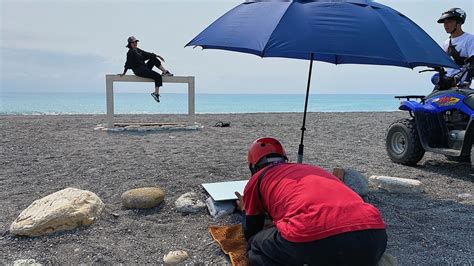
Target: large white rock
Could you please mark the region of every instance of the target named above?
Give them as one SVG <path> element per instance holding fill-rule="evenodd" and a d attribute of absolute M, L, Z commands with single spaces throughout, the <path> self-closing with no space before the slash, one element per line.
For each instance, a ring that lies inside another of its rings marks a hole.
<path fill-rule="evenodd" d="M 10 225 L 10 232 L 15 235 L 38 236 L 54 232 L 73 229 L 79 226 L 92 224 L 99 216 L 105 206 L 99 197 L 95 194 L 89 191 L 72 188 L 66 188 L 35 201 L 23 211 L 20 214 L 16 220 Z"/>
<path fill-rule="evenodd" d="M 417 180 L 403 178 L 384 176 L 371 176 L 369 179 L 371 183 L 372 183 L 378 187 L 392 193 L 410 193 L 423 192 L 424 190 L 423 186 L 421 182 Z"/>
<path fill-rule="evenodd" d="M 166 255 L 163 258 L 164 263 L 170 265 L 177 264 L 189 258 L 188 252 L 179 250 L 177 251 L 172 251 L 170 252 Z"/>
<path fill-rule="evenodd" d="M 179 197 L 175 202 L 175 206 L 177 210 L 178 211 L 184 213 L 194 213 L 198 212 L 206 207 L 206 205 L 203 201 L 199 199 L 197 194 L 193 192 L 188 192 Z"/>

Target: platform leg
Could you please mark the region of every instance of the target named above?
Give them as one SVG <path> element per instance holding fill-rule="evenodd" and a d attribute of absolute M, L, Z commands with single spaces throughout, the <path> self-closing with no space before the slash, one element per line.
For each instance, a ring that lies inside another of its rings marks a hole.
<path fill-rule="evenodd" d="M 109 128 L 109 129 L 114 127 L 114 105 L 113 86 L 113 82 L 110 78 L 106 78 L 106 97 L 107 117 L 107 128 Z"/>

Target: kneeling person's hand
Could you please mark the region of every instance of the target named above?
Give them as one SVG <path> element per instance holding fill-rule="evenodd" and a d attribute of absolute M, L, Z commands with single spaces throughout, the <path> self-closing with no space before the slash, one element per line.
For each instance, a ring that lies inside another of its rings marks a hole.
<path fill-rule="evenodd" d="M 242 195 L 238 192 L 235 192 L 235 196 L 236 195 L 238 199 L 236 201 L 236 209 L 242 212 L 245 211 L 244 203 Z"/>

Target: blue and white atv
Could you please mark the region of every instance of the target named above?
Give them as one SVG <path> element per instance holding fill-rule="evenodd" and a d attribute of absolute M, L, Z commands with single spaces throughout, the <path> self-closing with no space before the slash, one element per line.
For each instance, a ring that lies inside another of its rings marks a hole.
<path fill-rule="evenodd" d="M 406 165 L 416 165 L 422 158 L 426 151 L 445 155 L 449 160 L 464 161 L 470 161 L 474 169 L 474 89 L 469 88 L 468 83 L 461 82 L 474 67 L 468 67 L 454 77 L 447 77 L 443 68 L 436 68 L 422 71 L 437 71 L 434 91 L 426 96 L 412 95 L 394 97 L 407 100 L 401 102 L 399 109 L 410 113 L 411 118 L 398 120 L 390 125 L 386 137 L 386 149 L 392 161 Z"/>

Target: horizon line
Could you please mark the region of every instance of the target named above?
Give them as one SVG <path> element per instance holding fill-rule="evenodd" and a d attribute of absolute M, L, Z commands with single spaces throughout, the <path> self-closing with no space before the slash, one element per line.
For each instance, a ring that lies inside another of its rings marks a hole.
<path fill-rule="evenodd" d="M 90 94 L 105 94 L 105 91 L 101 92 L 91 91 L 59 91 L 61 92 L 55 91 L 34 92 L 20 91 L 0 91 L 0 96 L 2 93 L 23 94 L 56 94 L 77 94 L 81 93 Z M 196 92 L 195 95 L 303 95 L 301 96 L 307 95 L 304 93 L 267 93 L 263 92 L 255 93 L 237 93 L 215 92 Z M 399 93 L 311 93 L 308 95 L 395 95 Z M 114 92 L 114 94 L 141 94 L 147 92 Z M 164 92 L 161 94 L 166 94 L 187 95 L 187 92 Z"/>

